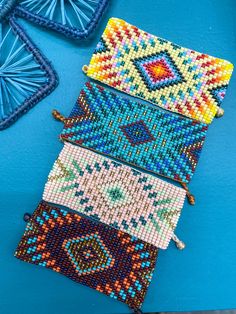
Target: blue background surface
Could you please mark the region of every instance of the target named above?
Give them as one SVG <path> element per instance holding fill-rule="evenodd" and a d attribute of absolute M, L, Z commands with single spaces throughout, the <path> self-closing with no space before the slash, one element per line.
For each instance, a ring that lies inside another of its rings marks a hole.
<path fill-rule="evenodd" d="M 51 111 L 55 107 L 65 114 L 69 113 L 86 78 L 82 73 L 81 66 L 87 63 L 109 17 L 119 17 L 147 31 L 186 47 L 215 56 L 224 58 L 236 64 L 236 0 L 230 0 L 195 0 L 184 1 L 164 0 L 113 0 L 101 23 L 90 40 L 82 44 L 67 40 L 63 37 L 26 22 L 20 21 L 43 52 L 52 62 L 60 78 L 60 85 L 51 95 L 37 105 L 10 128 L 0 133 L 0 255 L 0 314 L 33 314 L 50 313 L 108 314 L 129 313 L 127 306 L 88 288 L 75 283 L 65 277 L 43 268 L 21 262 L 12 256 L 25 227 L 22 217 L 25 212 L 32 212 L 39 202 L 48 173 L 62 146 L 57 137 L 62 128 L 61 124 L 52 120 Z M 190 186 L 198 201 L 193 208 L 186 203 L 177 230 L 178 235 L 187 243 L 185 251 L 178 251 L 172 243 L 167 251 L 160 251 L 156 270 L 143 307 L 143 311 L 181 311 L 236 308 L 236 237 L 235 233 L 236 219 L 236 168 L 235 164 L 236 146 L 235 136 L 236 132 L 236 106 L 235 102 L 236 80 L 234 72 L 224 103 L 225 117 L 217 120 L 211 125 L 198 167 Z"/>

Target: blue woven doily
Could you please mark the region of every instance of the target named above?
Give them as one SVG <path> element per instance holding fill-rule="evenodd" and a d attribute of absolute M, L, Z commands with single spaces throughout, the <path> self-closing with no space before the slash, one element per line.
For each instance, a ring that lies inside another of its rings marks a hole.
<path fill-rule="evenodd" d="M 110 0 L 59 0 L 50 1 L 52 0 L 19 0 L 19 4 L 16 8 L 16 14 L 24 18 L 43 26 L 63 34 L 68 37 L 79 39 L 84 39 L 93 32 L 107 5 Z"/>
<path fill-rule="evenodd" d="M 26 112 L 43 98 L 47 96 L 57 85 L 57 76 L 48 60 L 44 57 L 22 28 L 16 21 L 13 15 L 8 15 L 15 1 L 9 0 L 11 1 L 0 1 L 0 81 L 0 130 L 5 129 L 17 120 L 20 116 Z"/>

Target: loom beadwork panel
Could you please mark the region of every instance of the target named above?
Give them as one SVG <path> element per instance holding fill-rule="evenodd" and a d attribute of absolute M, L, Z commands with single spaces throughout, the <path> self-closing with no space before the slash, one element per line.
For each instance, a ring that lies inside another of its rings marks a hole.
<path fill-rule="evenodd" d="M 94 52 L 87 70 L 87 75 L 93 78 L 131 95 L 142 98 L 155 104 L 163 108 L 206 123 L 211 123 L 224 97 L 233 69 L 233 65 L 227 61 L 188 49 L 184 48 L 164 39 L 154 36 L 143 31 L 136 27 L 116 18 L 111 18 Z"/>
<path fill-rule="evenodd" d="M 100 155 L 94 153 L 86 149 L 81 148 L 68 143 L 65 144 L 49 175 L 48 180 L 43 195 L 45 201 L 65 206 L 84 214 L 139 238 L 160 248 L 165 249 L 168 245 L 179 218 L 185 197 L 185 190 L 172 185 L 152 176 L 141 173 L 127 166 L 120 164 Z"/>
<path fill-rule="evenodd" d="M 77 102 L 74 107 L 68 119 L 65 119 L 65 123 L 64 128 L 61 134 L 61 139 L 79 144 L 117 159 L 177 181 L 188 183 L 194 173 L 202 148 L 205 138 L 208 126 L 195 120 L 188 119 L 179 117 L 170 113 L 164 112 L 153 106 L 135 102 L 112 93 L 98 85 L 93 83 L 87 82 L 81 92 Z"/>
<path fill-rule="evenodd" d="M 23 261 L 49 268 L 68 277 L 73 280 L 82 284 L 90 287 L 113 298 L 121 301 L 136 309 L 141 307 L 148 287 L 151 281 L 157 257 L 157 249 L 153 246 L 144 242 L 121 231 L 116 230 L 105 225 L 88 219 L 77 214 L 51 206 L 45 202 L 41 202 L 28 223 L 24 234 L 15 252 L 15 256 Z"/>

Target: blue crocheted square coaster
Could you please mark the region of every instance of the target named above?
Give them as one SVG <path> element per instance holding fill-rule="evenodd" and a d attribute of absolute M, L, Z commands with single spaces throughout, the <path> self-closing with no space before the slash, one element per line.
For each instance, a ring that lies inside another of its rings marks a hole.
<path fill-rule="evenodd" d="M 0 4 L 0 59 L 0 130 L 5 129 L 17 120 L 20 116 L 26 112 L 43 98 L 53 91 L 57 84 L 57 76 L 49 61 L 44 57 L 36 46 L 28 36 L 24 30 L 16 21 L 16 20 L 12 14 L 8 15 L 11 11 L 14 1 L 5 1 Z"/>
<path fill-rule="evenodd" d="M 67 1 L 63 0 L 54 2 L 42 0 L 20 0 L 15 12 L 22 17 L 40 25 L 54 30 L 68 37 L 71 37 L 77 39 L 84 39 L 93 32 L 107 5 L 110 0 L 75 0 Z"/>

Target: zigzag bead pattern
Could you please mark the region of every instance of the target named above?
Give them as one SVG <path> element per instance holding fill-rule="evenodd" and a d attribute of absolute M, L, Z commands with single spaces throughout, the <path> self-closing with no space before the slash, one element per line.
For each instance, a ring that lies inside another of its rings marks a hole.
<path fill-rule="evenodd" d="M 68 143 L 65 144 L 49 175 L 48 180 L 43 193 L 43 200 L 70 208 L 100 221 L 158 247 L 164 249 L 168 246 L 179 218 L 186 194 L 185 190 L 174 186 L 150 175 L 139 172 L 125 165 L 120 164 L 112 160 L 87 150 Z"/>
<path fill-rule="evenodd" d="M 208 125 L 194 120 L 179 117 L 170 113 L 164 112 L 153 106 L 135 102 L 112 93 L 98 85 L 87 82 L 81 92 L 77 102 L 68 118 L 64 120 L 64 128 L 61 134 L 61 139 L 65 141 L 69 141 L 94 150 L 130 164 L 169 178 L 186 183 L 190 181 L 198 162 L 208 127 Z"/>
<path fill-rule="evenodd" d="M 154 36 L 143 31 L 136 27 L 116 18 L 111 18 L 96 48 L 86 71 L 87 75 L 92 78 L 129 94 L 146 100 L 163 108 L 186 116 L 208 124 L 212 122 L 223 99 L 233 70 L 233 65 L 227 61 L 188 49 L 184 48 L 164 39 Z"/>
<path fill-rule="evenodd" d="M 116 230 L 98 222 L 93 221 L 74 213 L 50 205 L 44 202 L 41 202 L 28 223 L 24 234 L 17 248 L 15 256 L 23 261 L 42 266 L 53 270 L 64 275 L 77 282 L 92 288 L 113 298 L 122 301 L 132 308 L 137 309 L 141 307 L 148 287 L 151 281 L 157 257 L 157 249 L 153 246 L 144 242 L 121 231 Z"/>

